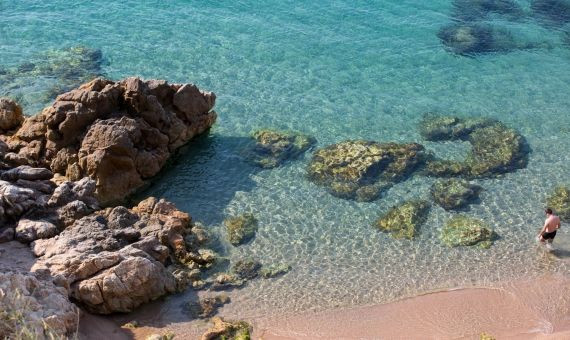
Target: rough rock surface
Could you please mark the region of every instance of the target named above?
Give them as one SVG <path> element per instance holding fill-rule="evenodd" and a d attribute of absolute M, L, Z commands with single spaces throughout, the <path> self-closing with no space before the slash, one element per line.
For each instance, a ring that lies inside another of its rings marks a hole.
<path fill-rule="evenodd" d="M 263 168 L 273 168 L 282 164 L 287 160 L 297 158 L 317 142 L 313 137 L 298 133 L 286 131 L 279 131 L 266 129 L 254 132 L 252 136 L 256 142 L 248 151 L 248 158 L 257 165 Z"/>
<path fill-rule="evenodd" d="M 250 240 L 254 237 L 257 230 L 257 220 L 252 213 L 246 213 L 241 215 L 233 217 L 227 218 L 224 222 L 230 243 L 236 246 L 240 245 Z"/>
<path fill-rule="evenodd" d="M 289 272 L 292 268 L 291 265 L 284 263 L 280 263 L 282 264 L 273 264 L 266 266 L 265 264 L 262 268 L 259 273 L 262 277 L 267 279 L 272 278 L 273 278 L 284 275 Z"/>
<path fill-rule="evenodd" d="M 492 244 L 494 234 L 493 230 L 482 221 L 477 219 L 462 215 L 458 215 L 449 220 L 441 231 L 440 238 L 443 243 L 451 247 L 477 245 L 481 248 L 489 248 Z"/>
<path fill-rule="evenodd" d="M 143 81 L 137 78 L 129 78 L 118 82 L 101 79 L 96 79 L 58 97 L 54 103 L 39 114 L 25 120 L 22 126 L 7 142 L 9 149 L 3 160 L 10 165 L 26 164 L 33 166 L 50 168 L 54 173 L 75 181 L 88 176 L 96 181 L 96 195 L 102 205 L 122 200 L 160 170 L 174 151 L 197 135 L 204 132 L 215 122 L 216 113 L 211 110 L 215 102 L 215 94 L 201 91 L 194 85 L 171 84 L 158 80 Z"/>
<path fill-rule="evenodd" d="M 193 318 L 207 318 L 211 317 L 216 314 L 217 310 L 225 304 L 230 302 L 230 297 L 224 294 L 220 294 L 212 297 L 208 297 L 202 298 L 196 302 L 191 302 L 186 306 L 189 313 Z"/>
<path fill-rule="evenodd" d="M 570 221 L 570 188 L 563 186 L 559 186 L 554 189 L 554 191 L 547 199 L 547 206 L 554 210 L 554 213 L 558 215 L 562 221 Z"/>
<path fill-rule="evenodd" d="M 236 340 L 249 340 L 252 327 L 246 322 L 242 321 L 225 321 L 221 318 L 217 317 L 212 318 L 213 327 L 208 330 L 202 335 L 201 340 L 215 340 L 219 339 Z"/>
<path fill-rule="evenodd" d="M 6 133 L 12 130 L 19 128 L 24 120 L 23 112 L 21 107 L 14 101 L 10 99 L 6 98 L 0 98 L 0 133 Z"/>
<path fill-rule="evenodd" d="M 420 132 L 424 138 L 432 141 L 451 140 L 466 140 L 470 142 L 472 148 L 464 161 L 456 161 L 433 159 L 426 164 L 426 173 L 435 176 L 463 176 L 469 178 L 491 177 L 500 174 L 510 172 L 526 167 L 528 160 L 529 148 L 525 138 L 516 131 L 495 120 L 490 119 L 472 118 L 464 119 L 453 117 L 427 115 L 420 124 Z"/>
<path fill-rule="evenodd" d="M 316 183 L 327 187 L 332 194 L 338 197 L 363 201 L 371 201 L 377 199 L 382 192 L 393 183 L 403 179 L 414 171 L 419 165 L 423 164 L 425 157 L 424 148 L 420 144 L 412 143 L 407 144 L 387 143 L 379 143 L 368 141 L 345 141 L 317 150 L 314 154 L 308 169 L 309 178 Z"/>
<path fill-rule="evenodd" d="M 459 209 L 464 207 L 474 200 L 477 199 L 482 187 L 470 183 L 466 180 L 460 179 L 450 179 L 446 180 L 439 180 L 434 183 L 431 188 L 431 195 L 435 202 L 442 207 L 447 210 Z"/>
<path fill-rule="evenodd" d="M 420 226 L 426 221 L 430 206 L 430 205 L 427 201 L 419 200 L 411 200 L 394 207 L 377 220 L 376 224 L 381 231 L 388 232 L 396 239 L 412 239 L 417 233 Z"/>
<path fill-rule="evenodd" d="M 53 276 L 62 276 L 71 287 L 71 296 L 82 305 L 92 312 L 104 314 L 115 312 L 129 312 L 141 304 L 177 290 L 177 277 L 166 267 L 170 264 L 185 264 L 188 268 L 193 267 L 199 268 L 204 264 L 211 263 L 211 256 L 203 256 L 195 249 L 188 249 L 183 238 L 191 232 L 190 216 L 176 209 L 171 203 L 153 198 L 148 198 L 131 210 L 120 206 L 99 211 L 78 220 L 58 235 L 50 239 L 35 240 L 32 244 L 32 250 L 39 259 L 32 269 L 37 270 L 47 268 Z"/>
<path fill-rule="evenodd" d="M 50 279 L 29 273 L 3 272 L 0 275 L 0 338 L 10 338 L 21 339 L 31 336 L 35 339 L 50 339 L 63 337 L 72 334 L 76 329 L 79 318 L 79 309 L 68 300 L 66 288 L 54 284 Z"/>

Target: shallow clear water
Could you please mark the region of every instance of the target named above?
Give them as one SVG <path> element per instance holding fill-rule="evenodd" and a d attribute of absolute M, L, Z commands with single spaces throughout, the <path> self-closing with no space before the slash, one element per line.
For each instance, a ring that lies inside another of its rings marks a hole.
<path fill-rule="evenodd" d="M 13 68 L 45 50 L 80 45 L 101 49 L 105 60 L 101 71 L 113 80 L 132 75 L 194 83 L 217 94 L 218 121 L 208 137 L 196 141 L 146 193 L 166 197 L 223 238 L 222 219 L 235 213 L 254 212 L 261 225 L 253 242 L 237 248 L 226 245 L 221 249 L 231 260 L 253 255 L 264 263 L 289 262 L 294 270 L 279 279 L 251 281 L 245 288 L 231 292 L 232 303 L 223 308 L 223 315 L 245 317 L 381 302 L 434 289 L 530 277 L 552 272 L 569 273 L 567 259 L 545 255 L 534 243 L 534 237 L 543 220 L 542 211 L 546 197 L 556 184 L 570 182 L 570 49 L 561 42 L 565 27 L 545 27 L 528 18 L 512 23 L 496 16 L 489 19 L 510 28 L 518 41 L 540 43 L 542 48 L 464 58 L 445 51 L 436 35 L 440 27 L 450 22 L 451 1 L 341 1 L 323 2 L 309 1 L 100 1 L 0 1 L 0 67 Z M 473 205 L 467 214 L 487 220 L 501 237 L 489 250 L 443 247 L 438 240 L 438 231 L 451 214 L 434 205 L 417 239 L 397 241 L 371 227 L 376 218 L 402 199 L 426 197 L 433 179 L 416 176 L 391 188 L 383 198 L 369 204 L 337 199 L 304 178 L 310 154 L 275 170 L 262 170 L 251 166 L 239 155 L 253 130 L 264 127 L 297 130 L 317 137 L 319 147 L 344 140 L 360 138 L 379 141 L 417 141 L 444 158 L 461 158 L 468 148 L 463 144 L 423 142 L 415 127 L 424 112 L 496 117 L 524 134 L 532 149 L 528 168 L 498 178 L 475 181 L 485 188 L 479 205 Z M 29 115 L 47 104 L 40 94 L 47 79 L 20 79 L 18 85 L 0 83 L 0 95 L 20 95 Z M 568 246 L 570 234 L 562 234 L 558 241 Z M 529 2 L 520 2 L 528 12 Z"/>

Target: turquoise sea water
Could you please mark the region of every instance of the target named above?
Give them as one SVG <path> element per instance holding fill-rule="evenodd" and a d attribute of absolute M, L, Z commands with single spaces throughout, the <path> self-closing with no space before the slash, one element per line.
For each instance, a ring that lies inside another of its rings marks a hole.
<path fill-rule="evenodd" d="M 251 281 L 245 288 L 231 292 L 232 302 L 221 310 L 223 315 L 244 318 L 381 302 L 436 289 L 531 277 L 549 273 L 568 273 L 570 261 L 547 255 L 535 246 L 534 237 L 543 220 L 542 211 L 547 194 L 559 183 L 570 183 L 570 47 L 562 42 L 570 25 L 542 25 L 528 16 L 512 22 L 493 14 L 486 21 L 510 29 L 517 41 L 538 44 L 540 48 L 462 57 L 446 51 L 435 34 L 450 21 L 451 1 L 274 1 L 62 1 L 0 0 L 0 68 L 15 68 L 43 51 L 80 45 L 103 51 L 102 73 L 115 80 L 128 76 L 166 79 L 172 82 L 191 82 L 216 93 L 219 119 L 209 136 L 194 143 L 145 194 L 159 195 L 174 202 L 223 238 L 222 219 L 233 214 L 253 212 L 260 221 L 256 239 L 240 248 L 224 245 L 218 250 L 232 260 L 252 255 L 264 263 L 289 262 L 294 270 L 279 279 Z M 417 239 L 398 241 L 372 228 L 373 221 L 395 204 L 409 198 L 426 197 L 434 179 L 416 176 L 391 188 L 378 202 L 360 203 L 336 198 L 304 178 L 311 151 L 299 160 L 273 170 L 254 168 L 240 156 L 252 130 L 265 127 L 296 130 L 317 137 L 319 147 L 349 139 L 419 142 L 443 158 L 462 158 L 469 145 L 452 142 L 436 143 L 423 141 L 415 127 L 424 112 L 495 117 L 524 134 L 533 150 L 527 168 L 496 178 L 475 181 L 485 188 L 479 205 L 473 205 L 467 214 L 487 220 L 501 236 L 490 249 L 443 247 L 436 236 L 451 214 L 434 205 Z M 0 95 L 18 95 L 30 115 L 47 104 L 41 93 L 46 84 L 58 80 L 29 77 L 10 83 L 0 83 Z M 174 309 L 185 296 L 168 299 Z M 563 233 L 557 241 L 569 244 L 570 235 Z M 529 1 L 519 1 L 525 12 L 530 14 Z"/>

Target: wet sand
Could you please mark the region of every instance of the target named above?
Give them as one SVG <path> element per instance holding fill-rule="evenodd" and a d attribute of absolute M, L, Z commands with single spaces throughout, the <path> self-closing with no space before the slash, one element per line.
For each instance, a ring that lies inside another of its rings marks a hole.
<path fill-rule="evenodd" d="M 318 312 L 308 312 L 291 316 L 269 316 L 247 321 L 254 325 L 253 339 L 279 339 L 479 339 L 481 333 L 486 333 L 498 339 L 570 339 L 570 277 L 555 275 L 530 280 L 498 284 L 493 287 L 475 287 L 433 292 L 385 304 L 340 309 Z M 151 334 L 164 334 L 171 332 L 181 339 L 196 339 L 208 327 L 204 321 L 198 324 L 182 320 L 162 309 L 160 303 L 154 303 L 154 308 L 145 308 L 128 315 L 107 318 L 86 315 L 81 322 L 81 338 L 88 339 L 105 338 L 112 339 L 144 339 Z M 120 330 L 118 326 L 128 320 L 138 320 L 143 327 L 132 330 Z"/>

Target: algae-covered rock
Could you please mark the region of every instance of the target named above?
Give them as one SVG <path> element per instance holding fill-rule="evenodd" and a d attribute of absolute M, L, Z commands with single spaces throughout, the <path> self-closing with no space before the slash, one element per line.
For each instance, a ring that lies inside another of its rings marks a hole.
<path fill-rule="evenodd" d="M 378 198 L 382 191 L 394 183 L 404 179 L 426 160 L 423 146 L 416 143 L 401 144 L 395 143 L 380 143 L 369 141 L 358 140 L 356 141 L 345 141 L 317 150 L 314 154 L 308 169 L 309 178 L 317 184 L 327 187 L 332 194 L 338 197 L 349 199 L 356 199 L 364 201 L 370 201 Z"/>
<path fill-rule="evenodd" d="M 506 29 L 494 26 L 489 24 L 476 22 L 462 23 L 460 22 L 447 25 L 440 29 L 437 35 L 446 49 L 450 52 L 460 55 L 468 55 L 466 56 L 488 53 L 504 53 L 519 49 L 536 47 L 530 43 L 518 42 L 510 32 Z"/>
<path fill-rule="evenodd" d="M 224 290 L 242 287 L 246 282 L 246 280 L 239 277 L 235 274 L 231 273 L 219 273 L 215 278 L 212 284 L 211 289 L 216 290 Z"/>
<path fill-rule="evenodd" d="M 458 215 L 449 220 L 441 231 L 440 238 L 443 243 L 451 247 L 477 245 L 482 248 L 489 248 L 492 244 L 492 240 L 494 233 L 490 227 L 488 226 L 481 220 L 462 215 Z"/>
<path fill-rule="evenodd" d="M 279 166 L 289 159 L 294 159 L 298 157 L 317 142 L 313 137 L 298 133 L 287 131 L 280 131 L 265 129 L 254 132 L 252 136 L 255 140 L 255 144 L 248 151 L 248 156 L 254 163 L 263 168 L 273 168 Z"/>
<path fill-rule="evenodd" d="M 285 263 L 280 263 L 282 264 L 274 264 L 267 266 L 263 266 L 263 267 L 260 272 L 259 272 L 262 277 L 267 279 L 277 277 L 283 275 L 287 273 L 291 270 L 291 266 L 290 265 Z"/>
<path fill-rule="evenodd" d="M 198 301 L 192 301 L 187 304 L 186 308 L 192 317 L 197 318 L 207 318 L 211 317 L 216 314 L 217 310 L 225 304 L 230 303 L 230 297 L 224 294 L 222 294 L 215 296 L 202 298 Z"/>
<path fill-rule="evenodd" d="M 430 115 L 425 116 L 420 125 L 419 129 L 423 137 L 431 141 L 452 140 L 468 140 L 472 147 L 464 161 L 457 161 L 434 159 L 428 160 L 425 169 L 427 174 L 440 177 L 461 176 L 470 178 L 487 177 L 509 172 L 527 166 L 529 149 L 525 138 L 514 129 L 509 128 L 499 121 L 483 118 L 464 118 Z"/>
<path fill-rule="evenodd" d="M 226 321 L 218 317 L 212 317 L 213 327 L 209 329 L 202 335 L 201 340 L 250 340 L 250 333 L 252 329 L 251 325 L 244 321 Z"/>
<path fill-rule="evenodd" d="M 399 239 L 412 239 L 417 233 L 420 227 L 426 220 L 430 205 L 427 201 L 421 200 L 411 200 L 392 208 L 377 221 L 376 224 L 381 231 L 387 232 L 391 233 L 394 238 Z"/>
<path fill-rule="evenodd" d="M 256 260 L 249 258 L 245 258 L 247 259 L 242 259 L 235 262 L 231 269 L 231 272 L 239 277 L 239 278 L 249 280 L 247 279 L 252 279 L 257 277 L 262 266 L 260 262 Z"/>
<path fill-rule="evenodd" d="M 459 179 L 450 179 L 448 180 L 441 180 L 437 181 L 432 185 L 431 194 L 435 202 L 446 210 L 458 209 L 464 207 L 477 198 L 482 189 L 479 185 L 472 184 L 465 180 Z"/>
<path fill-rule="evenodd" d="M 554 213 L 558 215 L 561 219 L 566 221 L 570 221 L 570 188 L 563 186 L 557 186 L 554 191 L 547 199 L 547 203 L 550 208 L 554 210 Z"/>
<path fill-rule="evenodd" d="M 484 19 L 491 14 L 496 14 L 509 19 L 518 19 L 524 16 L 524 11 L 518 3 L 512 0 L 454 0 L 453 3 L 452 17 L 462 21 L 472 21 Z"/>
<path fill-rule="evenodd" d="M 257 230 L 257 226 L 258 222 L 254 215 L 250 213 L 246 213 L 239 216 L 227 218 L 224 222 L 230 243 L 236 246 L 240 245 L 247 242 L 254 237 Z"/>

